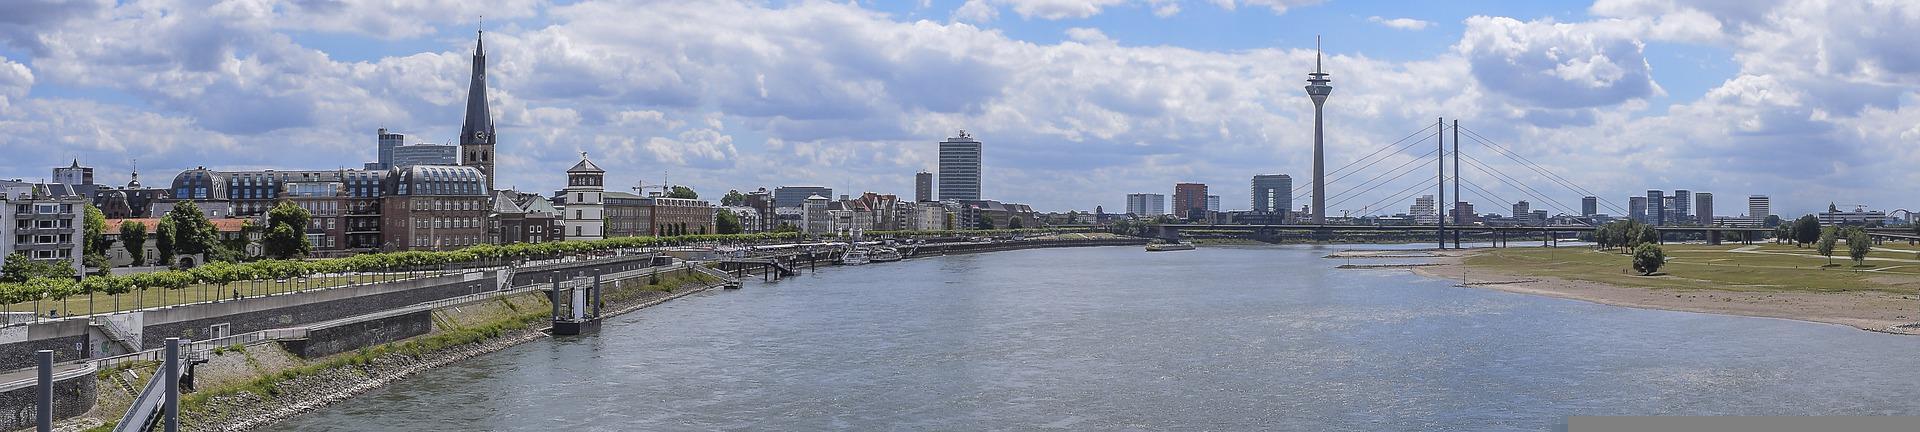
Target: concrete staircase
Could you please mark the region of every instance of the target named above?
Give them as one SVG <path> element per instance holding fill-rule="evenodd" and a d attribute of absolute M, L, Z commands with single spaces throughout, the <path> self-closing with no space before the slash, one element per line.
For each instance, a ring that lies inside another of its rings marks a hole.
<path fill-rule="evenodd" d="M 112 319 L 100 317 L 95 317 L 89 320 L 90 325 L 130 353 L 141 351 L 141 341 L 129 329 Z"/>

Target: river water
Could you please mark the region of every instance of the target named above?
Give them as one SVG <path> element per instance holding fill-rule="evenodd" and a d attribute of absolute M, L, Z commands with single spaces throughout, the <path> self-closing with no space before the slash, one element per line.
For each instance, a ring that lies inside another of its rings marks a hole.
<path fill-rule="evenodd" d="M 1195 251 L 1147 253 L 1131 247 L 1032 250 L 920 259 L 859 267 L 831 268 L 773 283 L 750 283 L 741 291 L 709 291 L 610 320 L 598 335 L 540 340 L 441 368 L 271 427 L 295 431 L 443 430 L 1333 430 L 1554 430 L 1570 415 L 1920 415 L 1920 337 L 1885 335 L 1825 324 L 1624 308 L 1463 287 L 1397 270 L 1340 270 L 1324 255 L 1344 247 L 1207 247 Z"/>

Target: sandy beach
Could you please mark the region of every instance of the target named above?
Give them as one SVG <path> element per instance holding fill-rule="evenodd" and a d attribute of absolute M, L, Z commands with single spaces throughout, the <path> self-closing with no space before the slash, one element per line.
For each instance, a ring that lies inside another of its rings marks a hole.
<path fill-rule="evenodd" d="M 1409 268 L 1416 274 L 1459 281 L 1464 286 L 1555 297 L 1626 307 L 1777 318 L 1843 325 L 1871 331 L 1904 334 L 1920 334 L 1920 329 L 1895 327 L 1920 321 L 1920 301 L 1909 295 L 1879 292 L 1803 293 L 1758 292 L 1720 290 L 1626 287 L 1588 281 L 1508 274 L 1485 268 L 1465 265 L 1463 259 L 1478 251 L 1437 251 L 1431 262 L 1438 265 Z"/>

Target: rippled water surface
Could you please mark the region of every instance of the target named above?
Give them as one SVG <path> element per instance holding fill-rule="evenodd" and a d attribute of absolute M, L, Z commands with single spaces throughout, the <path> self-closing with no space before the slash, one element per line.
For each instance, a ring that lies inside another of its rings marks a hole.
<path fill-rule="evenodd" d="M 1920 414 L 1920 338 L 1885 335 L 1823 324 L 1623 308 L 1461 287 L 1399 271 L 1333 269 L 1343 261 L 1319 258 L 1337 247 L 1212 247 L 1183 252 L 1147 253 L 1132 247 L 1033 250 L 923 259 L 827 270 L 770 284 L 750 283 L 741 291 L 710 291 L 610 320 L 599 335 L 536 341 L 432 371 L 272 427 L 298 431 L 438 430 L 1468 430 L 1552 430 L 1569 415 Z"/>

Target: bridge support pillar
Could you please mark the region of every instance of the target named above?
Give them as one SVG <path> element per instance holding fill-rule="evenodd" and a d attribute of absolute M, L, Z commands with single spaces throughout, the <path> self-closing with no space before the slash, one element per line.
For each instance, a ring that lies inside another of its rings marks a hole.
<path fill-rule="evenodd" d="M 1722 244 L 1722 232 L 1717 230 L 1707 230 L 1707 241 L 1709 245 L 1718 245 Z"/>

